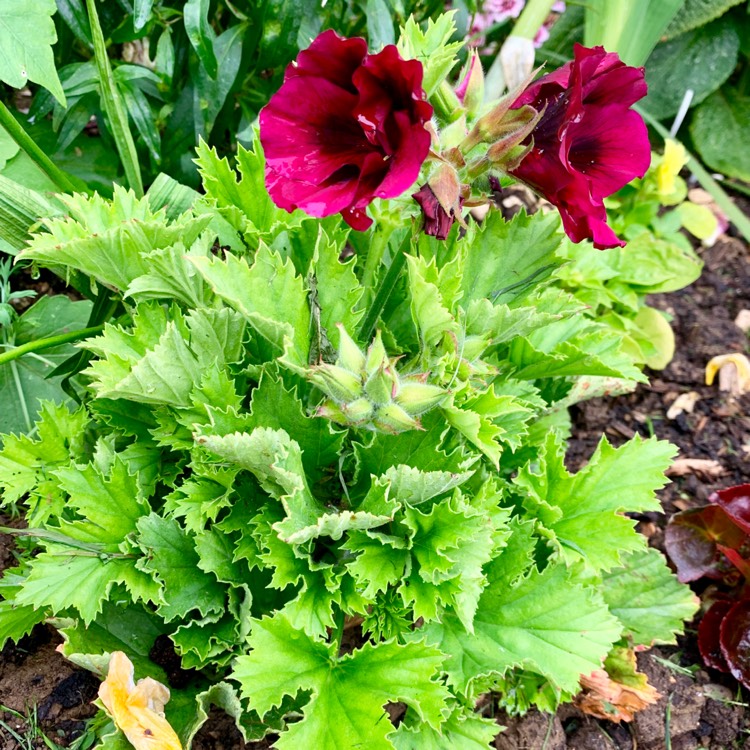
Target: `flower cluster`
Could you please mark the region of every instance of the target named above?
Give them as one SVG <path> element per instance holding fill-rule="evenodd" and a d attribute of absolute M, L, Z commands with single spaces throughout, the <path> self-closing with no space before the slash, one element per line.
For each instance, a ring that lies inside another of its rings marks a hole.
<path fill-rule="evenodd" d="M 444 239 L 464 208 L 489 202 L 486 172 L 503 171 L 532 188 L 559 208 L 566 233 L 575 243 L 589 238 L 598 249 L 624 245 L 608 226 L 603 200 L 636 177 L 645 175 L 651 156 L 646 127 L 640 115 L 629 108 L 647 93 L 643 69 L 625 65 L 616 54 L 576 45 L 573 60 L 488 108 L 482 103 L 481 67 L 475 54 L 471 58 L 464 77 L 451 95 L 459 114 L 446 129 L 448 143 L 441 149 L 440 138 L 429 125 L 433 111 L 422 90 L 423 68 L 418 60 L 403 60 L 392 44 L 371 56 L 363 39 L 344 39 L 326 30 L 288 67 L 283 85 L 260 114 L 261 137 L 266 159 L 266 185 L 275 204 L 289 211 L 300 208 L 316 218 L 339 213 L 352 228 L 364 231 L 373 222 L 364 211 L 375 198 L 393 198 L 404 194 L 421 177 L 419 190 L 411 194 L 422 210 L 425 233 Z M 497 7 L 497 13 L 515 13 L 519 4 L 504 0 Z M 456 147 L 455 126 L 465 127 L 463 141 Z M 467 122 L 483 110 L 470 130 Z"/>
<path fill-rule="evenodd" d="M 338 423 L 394 434 L 408 430 L 420 428 L 419 417 L 442 402 L 447 394 L 441 387 L 426 383 L 427 374 L 400 375 L 395 368 L 395 361 L 388 358 L 379 331 L 366 353 L 362 352 L 343 327 L 339 325 L 340 337 L 339 355 L 336 364 L 323 363 L 311 368 L 308 379 L 330 397 L 319 407 L 317 415 L 329 418 Z"/>

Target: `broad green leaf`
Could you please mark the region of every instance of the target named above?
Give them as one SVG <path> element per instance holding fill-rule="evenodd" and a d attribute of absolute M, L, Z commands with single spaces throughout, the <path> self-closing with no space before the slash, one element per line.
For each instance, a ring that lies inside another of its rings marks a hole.
<path fill-rule="evenodd" d="M 683 632 L 684 622 L 692 618 L 699 606 L 699 601 L 687 586 L 680 583 L 669 569 L 663 556 L 657 549 L 649 549 L 623 556 L 623 566 L 604 574 L 602 578 L 602 592 L 609 609 L 622 623 L 626 633 L 632 637 L 635 645 L 650 646 L 655 643 L 675 643 L 677 634 Z"/>
<path fill-rule="evenodd" d="M 134 0 L 134 11 L 133 22 L 135 31 L 139 31 L 141 29 L 147 24 L 151 17 L 153 4 L 154 0 Z"/>
<path fill-rule="evenodd" d="M 263 370 L 259 384 L 252 393 L 251 414 L 247 422 L 247 428 L 260 427 L 285 430 L 298 443 L 302 452 L 302 464 L 312 484 L 324 477 L 328 468 L 337 465 L 342 448 L 345 432 L 332 432 L 330 420 L 309 417 L 296 391 L 287 389 L 278 373 L 271 370 Z"/>
<path fill-rule="evenodd" d="M 556 321 L 562 317 L 562 313 L 548 313 L 531 306 L 512 309 L 505 304 L 494 304 L 485 298 L 472 300 L 466 311 L 466 336 L 481 336 L 486 339 L 488 347 L 510 341 L 517 336 L 525 336 L 549 323 Z"/>
<path fill-rule="evenodd" d="M 197 533 L 195 539 L 195 548 L 199 558 L 198 567 L 205 572 L 212 573 L 219 582 L 237 586 L 241 585 L 248 580 L 249 573 L 246 565 L 241 561 L 234 561 L 234 542 L 230 535 L 214 528 Z"/>
<path fill-rule="evenodd" d="M 191 188 L 180 183 L 165 173 L 160 172 L 146 193 L 151 208 L 154 212 L 166 207 L 166 215 L 169 220 L 174 220 L 182 214 L 190 210 L 199 197 L 199 193 Z"/>
<path fill-rule="evenodd" d="M 193 740 L 200 729 L 208 718 L 209 711 L 212 706 L 218 707 L 234 719 L 235 725 L 246 742 L 262 739 L 266 729 L 257 720 L 253 722 L 246 714 L 238 696 L 236 687 L 226 682 L 218 682 L 197 695 L 195 718 L 183 734 L 185 746 L 190 747 Z"/>
<path fill-rule="evenodd" d="M 238 471 L 229 469 L 224 471 L 218 470 L 212 476 L 200 477 L 192 477 L 183 482 L 165 497 L 165 510 L 176 518 L 183 518 L 188 531 L 196 533 L 204 529 L 207 522 L 216 520 L 221 510 L 231 504 L 233 493 L 233 482 Z"/>
<path fill-rule="evenodd" d="M 391 9 L 385 0 L 367 0 L 365 8 L 367 23 L 367 36 L 370 49 L 374 52 L 378 52 L 383 46 L 395 43 L 395 37 L 393 25 L 391 18 Z"/>
<path fill-rule="evenodd" d="M 24 2 L 5 4 L 2 10 L 2 24 L 0 24 L 0 80 L 16 89 L 23 89 L 30 80 L 43 86 L 51 92 L 61 105 L 65 106 L 65 96 L 56 70 L 52 47 L 57 40 L 57 35 L 52 17 L 56 11 L 55 0 L 24 0 Z"/>
<path fill-rule="evenodd" d="M 671 39 L 691 30 L 704 25 L 716 19 L 732 7 L 741 4 L 745 0 L 685 0 L 683 6 L 667 29 L 664 37 Z"/>
<path fill-rule="evenodd" d="M 166 632 L 166 628 L 154 614 L 137 605 L 124 606 L 106 602 L 95 621 L 84 627 L 79 621 L 63 620 L 56 622 L 64 641 L 60 651 L 70 661 L 97 674 L 102 680 L 106 675 L 109 654 L 117 650 L 125 652 L 133 663 L 137 680 L 148 675 L 166 684 L 167 678 L 163 670 L 148 658 L 156 638 Z"/>
<path fill-rule="evenodd" d="M 26 582 L 16 598 L 16 603 L 44 607 L 49 606 L 55 614 L 74 608 L 79 612 L 83 621 L 88 625 L 97 617 L 114 584 L 123 583 L 140 599 L 153 600 L 158 590 L 150 579 L 134 567 L 136 560 L 99 554 L 95 551 L 79 550 L 67 545 L 47 543 L 47 550 L 34 558 L 30 566 L 30 573 Z"/>
<path fill-rule="evenodd" d="M 310 332 L 310 311 L 302 279 L 296 275 L 291 261 L 283 262 L 280 256 L 261 244 L 252 267 L 245 260 L 228 253 L 225 260 L 190 257 L 192 261 L 217 295 L 242 314 L 261 336 L 273 346 L 270 350 L 276 357 L 284 351 L 294 365 L 307 366 Z"/>
<path fill-rule="evenodd" d="M 104 551 L 117 552 L 125 538 L 136 530 L 136 521 L 150 512 L 149 504 L 143 499 L 136 477 L 130 474 L 124 461 L 116 455 L 109 477 L 105 476 L 92 464 L 59 469 L 56 474 L 62 488 L 69 496 L 68 503 L 85 521 L 64 521 L 61 528 L 67 535 L 84 542 L 101 544 Z"/>
<path fill-rule="evenodd" d="M 720 87 L 732 73 L 737 63 L 739 47 L 738 33 L 731 20 L 724 18 L 686 33 L 670 41 L 657 45 L 646 64 L 646 76 L 649 92 L 642 104 L 649 114 L 660 120 L 671 117 L 677 113 L 685 92 L 688 88 L 694 91 L 692 106 L 697 105 Z M 674 60 L 680 60 L 680 66 L 674 66 Z"/>
<path fill-rule="evenodd" d="M 564 564 L 550 564 L 542 573 L 529 565 L 534 543 L 527 530 L 525 537 L 521 525 L 515 524 L 508 547 L 486 567 L 489 583 L 481 597 L 474 619 L 474 634 L 468 634 L 456 615 L 446 614 L 440 623 L 430 623 L 423 629 L 428 641 L 449 656 L 445 666 L 449 680 L 460 692 L 472 695 L 472 682 L 489 675 L 501 675 L 511 668 L 521 666 L 543 676 L 563 690 L 577 691 L 579 677 L 601 667 L 602 660 L 621 633 L 621 626 L 609 612 L 600 594 L 574 583 Z"/>
<path fill-rule="evenodd" d="M 464 483 L 473 475 L 473 471 L 460 472 L 434 471 L 426 472 L 404 464 L 397 466 L 391 467 L 385 472 L 384 477 L 389 482 L 389 497 L 407 505 L 414 506 L 419 505 L 449 492 Z"/>
<path fill-rule="evenodd" d="M 0 399 L 4 407 L 0 419 L 0 433 L 20 433 L 29 432 L 40 413 L 42 402 L 47 401 L 59 403 L 68 401 L 69 397 L 60 386 L 61 378 L 46 378 L 55 368 L 75 353 L 74 343 L 65 343 L 36 352 L 31 352 L 0 366 Z M 16 346 L 86 328 L 92 304 L 88 301 L 74 302 L 63 295 L 49 297 L 43 297 L 14 322 L 10 330 L 3 330 L 4 342 Z"/>
<path fill-rule="evenodd" d="M 8 252 L 15 254 L 26 246 L 31 237 L 30 228 L 40 219 L 54 216 L 60 213 L 60 209 L 40 193 L 0 175 L 0 239 L 7 243 Z"/>
<path fill-rule="evenodd" d="M 463 276 L 464 295 L 461 300 L 461 305 L 467 308 L 472 301 L 487 298 L 496 303 L 508 303 L 525 297 L 531 289 L 537 291 L 541 283 L 545 281 L 562 262 L 555 254 L 562 241 L 558 216 L 553 212 L 545 215 L 539 212 L 529 217 L 522 211 L 510 221 L 505 220 L 499 210 L 489 212 L 480 232 L 476 233 L 467 253 Z"/>
<path fill-rule="evenodd" d="M 624 511 L 639 512 L 661 508 L 654 493 L 666 483 L 664 473 L 676 451 L 670 443 L 654 439 L 646 440 L 637 437 L 615 450 L 604 437 L 588 464 L 575 475 L 570 475 L 564 465 L 562 447 L 557 437 L 552 433 L 548 438 L 539 459 L 526 465 L 514 480 L 514 484 L 529 493 L 523 503 L 530 517 L 536 518 L 552 535 L 552 539 L 562 558 L 569 564 L 582 558 L 594 571 L 611 569 L 620 565 L 620 553 L 642 550 L 646 541 L 634 532 L 635 522 L 625 516 Z"/>
<path fill-rule="evenodd" d="M 191 537 L 183 531 L 176 521 L 162 518 L 153 512 L 150 516 L 139 518 L 137 543 L 147 556 L 137 562 L 140 569 L 160 579 L 164 585 L 162 592 L 163 602 L 159 605 L 158 612 L 166 622 L 185 616 L 195 608 L 204 616 L 224 611 L 225 602 L 224 587 L 218 584 L 212 574 L 200 572 L 199 565 L 200 560 Z"/>
<path fill-rule="evenodd" d="M 29 246 L 17 257 L 35 260 L 42 264 L 79 270 L 106 285 L 124 291 L 134 279 L 149 273 L 149 264 L 144 256 L 156 249 L 168 247 L 178 242 L 190 247 L 210 220 L 209 216 L 195 218 L 185 215 L 172 222 L 167 221 L 165 209 L 152 212 L 147 198 L 137 199 L 134 193 L 116 186 L 113 202 L 107 201 L 96 194 L 92 198 L 81 195 L 58 197 L 65 205 L 70 218 L 46 221 L 49 233 L 35 235 Z"/>
<path fill-rule="evenodd" d="M 389 701 L 403 701 L 431 726 L 438 727 L 443 719 L 442 714 L 448 695 L 447 690 L 434 680 L 443 659 L 438 651 L 420 642 L 403 645 L 391 642 L 374 646 L 369 643 L 351 654 L 339 658 L 334 654 L 333 647 L 312 639 L 302 631 L 294 629 L 283 616 L 277 616 L 255 622 L 249 641 L 252 652 L 235 660 L 234 677 L 240 682 L 242 695 L 249 700 L 250 706 L 262 715 L 281 703 L 285 695 L 294 696 L 302 690 L 311 690 L 311 699 L 303 711 L 304 720 L 290 725 L 277 742 L 279 750 L 304 747 L 325 750 L 364 746 L 372 750 L 392 750 L 387 736 L 392 727 L 382 707 Z"/>
<path fill-rule="evenodd" d="M 0 582 L 0 627 L 0 648 L 4 647 L 8 640 L 17 643 L 22 637 L 30 632 L 36 624 L 45 620 L 48 614 L 46 608 L 37 608 L 31 605 L 19 605 L 13 600 L 26 578 L 17 572 L 21 568 L 13 568 L 5 571 Z"/>
<path fill-rule="evenodd" d="M 750 96 L 728 87 L 722 87 L 703 102 L 696 111 L 691 126 L 691 135 L 697 149 L 705 163 L 711 168 L 729 176 L 750 182 L 750 154 L 745 146 L 750 125 Z"/>
<path fill-rule="evenodd" d="M 484 718 L 468 709 L 456 707 L 438 730 L 423 724 L 410 723 L 408 715 L 396 731 L 388 736 L 397 750 L 487 750 L 500 728 L 493 718 Z"/>
<path fill-rule="evenodd" d="M 60 496 L 59 485 L 53 475 L 54 470 L 78 458 L 83 451 L 85 442 L 83 433 L 90 420 L 83 408 L 71 413 L 67 405 L 56 405 L 51 402 L 43 402 L 40 406 L 39 419 L 36 424 L 35 437 L 5 435 L 0 455 L 0 486 L 3 492 L 3 500 L 8 503 L 16 502 L 28 493 L 30 497 L 27 504 L 30 508 L 40 504 L 49 504 L 53 497 Z M 45 520 L 44 512 L 35 511 L 31 514 L 34 521 L 31 525 L 35 526 Z"/>

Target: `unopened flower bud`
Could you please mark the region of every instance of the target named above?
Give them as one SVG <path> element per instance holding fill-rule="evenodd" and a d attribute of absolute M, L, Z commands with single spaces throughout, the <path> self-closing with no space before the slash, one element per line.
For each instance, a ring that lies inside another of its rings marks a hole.
<path fill-rule="evenodd" d="M 364 387 L 364 391 L 369 399 L 374 403 L 378 405 L 383 405 L 391 402 L 393 395 L 394 387 L 397 383 L 397 379 L 388 367 L 381 367 L 370 375 L 366 381 Z"/>
<path fill-rule="evenodd" d="M 359 398 L 352 402 L 342 405 L 341 409 L 346 417 L 348 422 L 355 424 L 367 421 L 372 417 L 374 410 L 372 403 L 365 398 Z"/>
<path fill-rule="evenodd" d="M 337 327 L 339 330 L 339 340 L 338 365 L 354 373 L 361 372 L 365 366 L 365 356 L 354 341 L 349 335 L 343 325 L 339 323 Z"/>
<path fill-rule="evenodd" d="M 418 416 L 438 405 L 446 397 L 446 392 L 438 386 L 417 382 L 402 383 L 394 401 L 405 410 L 410 416 Z"/>
<path fill-rule="evenodd" d="M 368 350 L 366 356 L 365 369 L 368 375 L 373 373 L 380 368 L 389 365 L 388 357 L 382 341 L 381 331 L 377 331 L 375 337 Z"/>
<path fill-rule="evenodd" d="M 392 403 L 379 409 L 373 423 L 378 429 L 393 434 L 409 430 L 422 428 L 419 421 L 413 418 L 403 409 L 395 403 Z"/>
<path fill-rule="evenodd" d="M 474 116 L 478 114 L 484 100 L 484 75 L 478 53 L 474 50 L 469 59 L 466 68 L 460 77 L 460 81 L 455 90 L 457 96 L 470 116 Z"/>
<path fill-rule="evenodd" d="M 348 420 L 344 413 L 335 402 L 328 400 L 319 406 L 315 412 L 315 416 L 327 418 L 340 424 L 346 424 Z"/>
<path fill-rule="evenodd" d="M 323 364 L 312 369 L 308 379 L 331 397 L 340 402 L 350 402 L 362 396 L 362 384 L 360 378 L 355 375 L 348 370 L 338 366 L 329 364 Z"/>

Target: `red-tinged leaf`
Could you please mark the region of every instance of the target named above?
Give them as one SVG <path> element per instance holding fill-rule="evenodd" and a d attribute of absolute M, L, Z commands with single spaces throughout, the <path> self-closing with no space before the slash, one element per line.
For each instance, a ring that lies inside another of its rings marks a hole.
<path fill-rule="evenodd" d="M 667 552 L 677 568 L 678 579 L 684 583 L 696 580 L 704 576 L 730 583 L 736 583 L 739 573 L 718 548 L 717 544 L 732 550 L 739 550 L 748 540 L 747 535 L 719 505 L 709 505 L 704 507 L 681 512 L 672 517 L 665 532 L 665 544 Z"/>
<path fill-rule="evenodd" d="M 750 599 L 742 599 L 729 609 L 721 623 L 720 632 L 720 639 L 721 651 L 732 675 L 745 686 L 750 687 Z"/>
<path fill-rule="evenodd" d="M 709 498 L 709 502 L 713 503 L 721 507 L 731 518 L 745 533 L 750 534 L 750 484 L 743 484 L 724 489 L 713 493 Z"/>
<path fill-rule="evenodd" d="M 708 666 L 723 672 L 729 672 L 729 668 L 723 655 L 720 643 L 720 633 L 723 620 L 733 605 L 732 601 L 725 599 L 719 599 L 710 607 L 701 620 L 698 630 L 698 645 L 704 663 Z"/>

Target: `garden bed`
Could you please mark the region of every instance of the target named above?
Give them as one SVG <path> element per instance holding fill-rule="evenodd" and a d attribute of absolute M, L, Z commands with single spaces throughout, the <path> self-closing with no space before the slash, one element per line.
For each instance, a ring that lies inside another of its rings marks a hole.
<path fill-rule="evenodd" d="M 706 266 L 702 278 L 685 290 L 650 298 L 651 304 L 671 313 L 677 341 L 675 358 L 664 371 L 650 373 L 650 383 L 628 396 L 588 401 L 573 408 L 574 428 L 567 459 L 571 469 L 578 469 L 591 454 L 603 431 L 613 445 L 620 445 L 637 433 L 645 437 L 654 434 L 679 446 L 679 459 L 715 460 L 721 468 L 705 469 L 705 465 L 676 464 L 683 467 L 659 496 L 665 513 L 648 513 L 638 516 L 640 531 L 648 537 L 651 545 L 663 549 L 663 532 L 671 513 L 704 504 L 709 494 L 721 487 L 750 482 L 750 396 L 732 397 L 704 384 L 704 365 L 714 355 L 747 350 L 747 335 L 733 322 L 741 309 L 750 309 L 750 250 L 737 238 L 724 237 L 702 254 Z M 495 742 L 501 749 L 594 750 L 613 748 L 620 750 L 662 750 L 669 732 L 672 750 L 707 747 L 719 750 L 742 745 L 750 728 L 750 716 L 743 693 L 732 678 L 703 668 L 697 648 L 694 621 L 676 647 L 661 647 L 639 655 L 639 666 L 662 696 L 658 703 L 639 713 L 633 723 L 619 725 L 595 720 L 566 705 L 553 717 L 533 711 L 521 720 L 497 715 L 498 722 L 509 727 Z M 89 673 L 73 666 L 54 650 L 61 639 L 52 628 L 40 625 L 17 645 L 7 644 L 0 659 L 0 705 L 28 715 L 35 712 L 39 727 L 57 744 L 67 747 L 84 729 L 84 720 L 93 715 L 98 680 Z M 237 750 L 243 747 L 268 747 L 264 744 L 244 745 L 229 718 L 215 711 L 192 745 L 195 750 Z M 31 727 L 6 711 L 0 719 L 20 736 L 28 738 L 28 748 L 48 748 Z M 678 395 L 692 391 L 699 394 L 693 411 L 668 419 L 666 414 Z M 13 564 L 13 540 L 0 534 L 0 569 Z M 14 750 L 20 746 L 8 731 L 0 725 L 0 750 Z M 484 711 L 492 713 L 490 701 Z"/>

